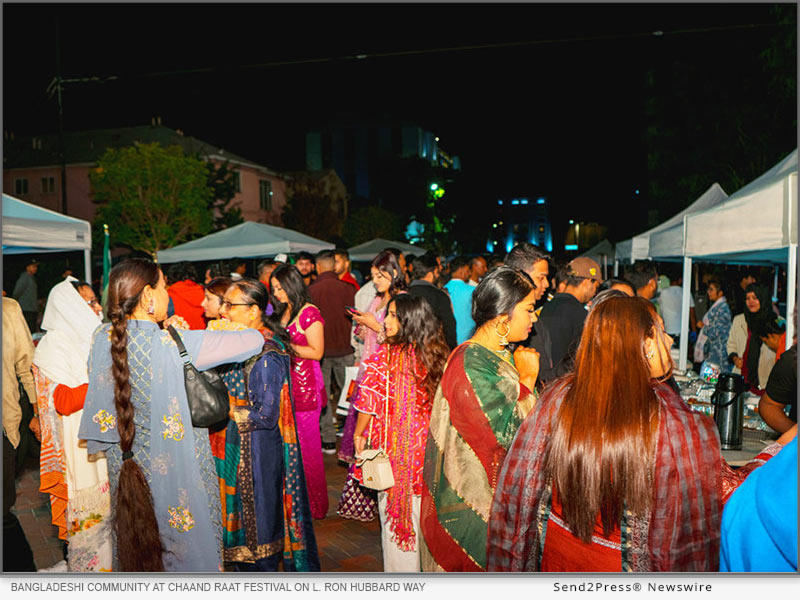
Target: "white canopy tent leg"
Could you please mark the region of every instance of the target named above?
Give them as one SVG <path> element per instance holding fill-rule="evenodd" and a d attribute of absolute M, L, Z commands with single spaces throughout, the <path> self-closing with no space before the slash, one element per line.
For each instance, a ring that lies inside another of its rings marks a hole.
<path fill-rule="evenodd" d="M 85 281 L 91 285 L 92 281 L 91 276 L 91 253 L 90 249 L 85 249 L 84 252 Z"/>
<path fill-rule="evenodd" d="M 615 278 L 619 277 L 619 260 L 615 258 L 614 263 L 614 276 Z"/>
<path fill-rule="evenodd" d="M 779 272 L 780 266 L 775 264 L 774 270 L 774 274 L 773 291 L 772 298 L 773 302 L 778 302 L 778 290 Z"/>
<path fill-rule="evenodd" d="M 797 256 L 798 244 L 790 244 L 788 252 L 787 277 L 787 283 L 786 290 L 787 294 L 786 311 L 786 348 L 787 350 L 792 346 L 795 329 L 794 313 L 797 294 Z"/>
<path fill-rule="evenodd" d="M 692 259 L 684 256 L 683 271 L 682 301 L 681 310 L 680 332 L 679 347 L 679 370 L 685 371 L 687 367 L 689 319 L 692 266 Z"/>

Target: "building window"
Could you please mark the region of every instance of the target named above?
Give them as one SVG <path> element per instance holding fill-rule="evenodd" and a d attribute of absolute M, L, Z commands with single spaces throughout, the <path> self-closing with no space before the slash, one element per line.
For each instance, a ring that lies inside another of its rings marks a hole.
<path fill-rule="evenodd" d="M 24 195 L 28 194 L 28 178 L 16 178 L 15 181 L 15 193 L 17 196 Z"/>
<path fill-rule="evenodd" d="M 242 189 L 241 178 L 241 171 L 235 171 L 235 190 L 236 194 L 241 193 Z"/>
<path fill-rule="evenodd" d="M 271 181 L 267 180 L 260 180 L 259 183 L 260 207 L 261 210 L 270 211 L 272 210 L 272 194 L 273 196 Z"/>
<path fill-rule="evenodd" d="M 55 193 L 55 177 L 41 177 L 41 192 L 44 194 L 48 194 Z"/>

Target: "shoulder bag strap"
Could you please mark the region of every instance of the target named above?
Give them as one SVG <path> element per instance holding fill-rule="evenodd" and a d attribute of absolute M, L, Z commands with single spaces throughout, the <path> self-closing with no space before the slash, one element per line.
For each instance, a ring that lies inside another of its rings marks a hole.
<path fill-rule="evenodd" d="M 168 326 L 168 331 L 171 336 L 175 342 L 178 348 L 180 355 L 183 360 L 184 364 L 191 364 L 191 360 L 187 351 L 182 341 L 180 336 L 177 332 L 172 325 Z"/>

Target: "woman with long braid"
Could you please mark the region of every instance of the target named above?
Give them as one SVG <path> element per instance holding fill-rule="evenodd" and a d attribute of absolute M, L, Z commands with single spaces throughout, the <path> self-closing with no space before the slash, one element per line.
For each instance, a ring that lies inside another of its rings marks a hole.
<path fill-rule="evenodd" d="M 219 493 L 207 431 L 193 428 L 184 385 L 182 361 L 173 338 L 158 326 L 165 321 L 169 299 L 163 274 L 156 264 L 146 259 L 129 259 L 114 267 L 109 278 L 109 323 L 97 328 L 93 337 L 89 361 L 89 385 L 78 437 L 86 440 L 89 455 L 105 452 L 108 462 L 113 528 L 113 571 L 151 571 L 208 572 L 221 570 L 221 522 Z M 225 363 L 242 361 L 262 350 L 263 336 L 253 329 L 238 332 L 182 331 L 180 335 L 194 365 L 201 370 Z"/>

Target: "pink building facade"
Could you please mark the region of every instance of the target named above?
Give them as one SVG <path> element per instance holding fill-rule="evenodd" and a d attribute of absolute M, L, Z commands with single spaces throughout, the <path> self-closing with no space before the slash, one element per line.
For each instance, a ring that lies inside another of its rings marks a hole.
<path fill-rule="evenodd" d="M 74 141 L 68 140 L 67 148 L 72 148 L 84 160 L 70 161 L 69 151 L 66 168 L 67 198 L 66 214 L 92 222 L 96 212 L 89 176 L 90 170 L 96 167 L 96 162 L 86 159 L 91 157 L 99 158 L 105 145 L 117 147 L 138 141 L 157 141 L 163 145 L 177 144 L 183 146 L 186 153 L 200 155 L 203 159 L 219 166 L 227 161 L 230 168 L 239 171 L 238 191 L 229 206 L 241 208 L 243 220 L 282 226 L 281 214 L 286 203 L 286 180 L 282 175 L 267 168 L 165 127 L 157 126 L 72 134 Z M 61 167 L 52 160 L 54 154 L 44 151 L 40 153 L 42 165 L 36 164 L 38 156 L 31 149 L 42 149 L 41 140 L 50 142 L 47 138 L 33 138 L 33 142 L 18 140 L 25 151 L 9 161 L 6 157 L 14 152 L 14 145 L 6 144 L 4 150 L 3 188 L 4 192 L 36 205 L 62 213 Z"/>

